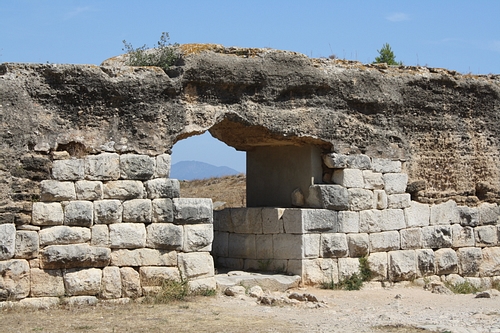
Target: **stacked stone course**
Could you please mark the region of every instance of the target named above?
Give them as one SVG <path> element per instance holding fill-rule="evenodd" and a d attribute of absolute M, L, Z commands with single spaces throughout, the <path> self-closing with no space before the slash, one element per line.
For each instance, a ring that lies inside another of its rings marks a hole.
<path fill-rule="evenodd" d="M 105 299 L 136 298 L 159 287 L 163 279 L 186 279 L 191 289 L 215 289 L 214 266 L 210 253 L 213 237 L 212 199 L 195 199 L 179 198 L 179 181 L 170 177 L 170 155 L 166 154 L 154 157 L 132 154 L 102 153 L 81 158 L 59 159 L 53 161 L 52 178 L 40 182 L 40 202 L 33 202 L 31 220 L 24 224 L 0 224 L 0 300 L 21 300 L 25 302 L 33 302 L 32 298 L 43 297 L 45 302 L 55 302 L 56 298 L 63 296 L 76 297 L 87 297 L 86 302 L 97 297 Z"/>

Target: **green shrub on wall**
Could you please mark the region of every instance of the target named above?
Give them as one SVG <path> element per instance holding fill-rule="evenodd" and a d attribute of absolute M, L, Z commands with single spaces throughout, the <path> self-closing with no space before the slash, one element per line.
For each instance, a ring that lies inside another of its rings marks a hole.
<path fill-rule="evenodd" d="M 157 47 L 153 48 L 149 48 L 148 46 L 144 45 L 138 48 L 134 48 L 131 43 L 123 40 L 124 47 L 123 50 L 126 51 L 128 57 L 126 63 L 128 66 L 154 66 L 159 67 L 166 71 L 171 66 L 176 62 L 179 57 L 177 49 L 178 43 L 172 44 L 169 41 L 170 38 L 168 32 L 162 32 L 160 39 L 157 43 Z"/>

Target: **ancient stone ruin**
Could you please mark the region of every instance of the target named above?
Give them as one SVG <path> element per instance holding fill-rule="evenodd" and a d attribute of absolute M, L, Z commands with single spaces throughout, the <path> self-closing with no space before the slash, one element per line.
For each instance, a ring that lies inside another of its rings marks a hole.
<path fill-rule="evenodd" d="M 276 271 L 299 275 L 305 285 L 341 280 L 359 271 L 359 257 L 366 257 L 376 281 L 393 281 L 460 276 L 477 286 L 489 286 L 500 281 L 500 156 L 499 152 L 500 76 L 471 76 L 436 68 L 376 65 L 329 59 L 311 59 L 297 53 L 273 50 L 228 48 L 215 45 L 182 45 L 183 56 L 167 72 L 155 67 L 126 67 L 115 58 L 100 65 L 0 64 L 0 136 L 0 300 L 57 303 L 62 295 L 74 300 L 135 298 L 157 289 L 163 279 L 187 279 L 191 290 L 215 288 L 214 267 Z M 211 200 L 179 198 L 179 181 L 170 178 L 170 155 L 172 146 L 179 140 L 208 131 L 216 138 L 247 153 L 247 207 L 213 211 Z"/>

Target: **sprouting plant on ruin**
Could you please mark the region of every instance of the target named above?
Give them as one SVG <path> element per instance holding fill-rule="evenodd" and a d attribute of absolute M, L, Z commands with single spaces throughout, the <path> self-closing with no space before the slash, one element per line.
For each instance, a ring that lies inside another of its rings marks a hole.
<path fill-rule="evenodd" d="M 149 48 L 145 43 L 142 47 L 135 48 L 125 40 L 123 40 L 124 47 L 122 51 L 126 51 L 127 57 L 126 64 L 130 66 L 156 66 L 161 68 L 166 71 L 180 58 L 180 54 L 177 48 L 178 44 L 176 43 L 172 44 L 169 42 L 170 38 L 168 32 L 162 32 L 160 39 L 157 43 L 157 47 Z"/>

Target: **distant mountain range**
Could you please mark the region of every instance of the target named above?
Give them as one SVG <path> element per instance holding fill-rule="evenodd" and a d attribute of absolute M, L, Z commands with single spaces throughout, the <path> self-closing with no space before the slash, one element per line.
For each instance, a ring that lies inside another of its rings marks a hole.
<path fill-rule="evenodd" d="M 217 177 L 240 174 L 241 172 L 225 166 L 215 166 L 207 163 L 196 161 L 181 161 L 176 163 L 171 166 L 171 170 L 170 177 L 181 180 L 185 180 L 204 179 L 213 177 Z"/>

